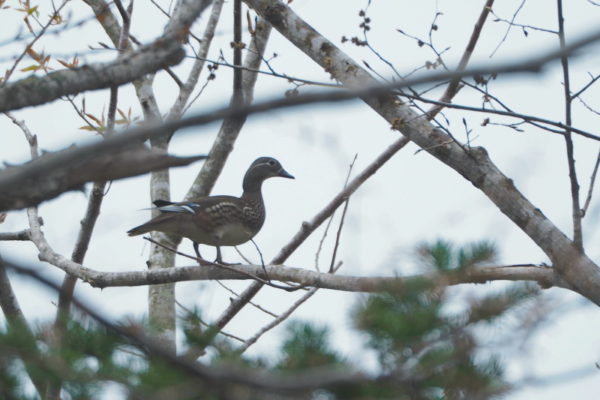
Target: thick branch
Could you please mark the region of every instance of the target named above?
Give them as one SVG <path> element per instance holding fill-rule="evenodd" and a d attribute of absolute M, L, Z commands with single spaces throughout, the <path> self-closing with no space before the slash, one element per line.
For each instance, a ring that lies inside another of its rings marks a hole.
<path fill-rule="evenodd" d="M 25 337 L 31 344 L 35 344 L 35 338 L 30 328 L 14 293 L 4 264 L 4 261 L 0 255 L 0 308 L 3 312 L 10 329 Z M 21 360 L 24 364 L 31 380 L 40 396 L 44 394 L 44 389 L 45 385 L 43 381 L 37 377 L 35 370 L 37 366 L 33 364 L 28 356 L 24 354 Z M 33 345 L 28 351 L 38 357 L 38 349 Z"/>
<path fill-rule="evenodd" d="M 238 118 L 234 116 L 228 116 L 224 120 L 210 150 L 208 159 L 202 166 L 200 171 L 186 195 L 186 199 L 191 199 L 208 195 L 211 191 L 227 160 L 229 155 L 233 149 L 234 144 L 245 122 L 245 118 Z M 271 31 L 271 26 L 263 20 L 259 19 L 256 24 L 255 33 L 252 39 L 244 61 L 244 67 L 253 70 L 259 69 L 262 59 Z M 244 70 L 242 76 L 242 86 L 240 95 L 243 99 L 243 103 L 247 108 L 253 99 L 254 89 L 258 76 L 256 72 Z"/>
<path fill-rule="evenodd" d="M 263 370 L 237 369 L 230 366 L 205 366 L 181 357 L 178 357 L 155 340 L 137 329 L 132 329 L 121 324 L 114 323 L 79 300 L 75 297 L 72 302 L 83 312 L 105 328 L 109 333 L 114 334 L 129 340 L 131 344 L 141 349 L 151 357 L 157 357 L 163 360 L 171 367 L 192 377 L 212 386 L 222 392 L 233 384 L 240 385 L 271 392 L 303 392 L 333 385 L 362 383 L 367 379 L 364 375 L 347 370 L 324 368 L 311 369 L 303 373 L 297 373 L 292 376 L 270 373 Z M 47 279 L 34 270 L 24 267 L 17 263 L 6 261 L 5 265 L 16 272 L 32 277 L 42 284 L 55 290 L 60 290 L 60 286 Z"/>
<path fill-rule="evenodd" d="M 8 111 L 43 104 L 54 100 L 62 96 L 78 94 L 85 91 L 94 90 L 125 84 L 167 66 L 179 63 L 184 58 L 184 53 L 179 43 L 171 39 L 162 38 L 112 62 L 106 63 L 89 64 L 81 67 L 53 72 L 41 77 L 33 76 L 8 84 L 0 89 L 0 111 Z"/>
<path fill-rule="evenodd" d="M 528 264 L 520 265 L 475 267 L 466 270 L 446 273 L 440 272 L 404 277 L 368 277 L 341 275 L 320 272 L 312 270 L 281 265 L 269 265 L 265 267 L 269 278 L 278 281 L 292 282 L 310 287 L 352 292 L 376 292 L 389 291 L 402 292 L 405 288 L 420 282 L 434 286 L 441 285 L 452 285 L 472 283 L 482 283 L 499 280 L 518 281 L 534 281 L 545 287 L 568 287 L 555 274 L 555 268 Z M 92 286 L 97 288 L 141 286 L 189 281 L 212 280 L 248 280 L 250 274 L 266 279 L 262 265 L 243 265 L 229 266 L 225 269 L 217 265 L 168 268 L 126 272 L 107 272 L 90 269 L 66 259 L 59 260 L 60 255 L 43 253 L 39 257 L 43 259 L 52 259 L 58 267 L 86 282 Z"/>
<path fill-rule="evenodd" d="M 30 233 L 29 229 L 25 229 L 17 232 L 0 232 L 0 241 L 29 241 L 30 239 Z"/>
<path fill-rule="evenodd" d="M 109 63 L 92 64 L 72 69 L 53 72 L 41 77 L 32 76 L 7 85 L 0 89 L 0 112 L 12 110 L 46 103 L 63 96 L 77 94 L 87 90 L 93 90 L 121 85 L 168 66 L 177 64 L 183 59 L 184 53 L 180 41 L 186 38 L 189 27 L 211 1 L 205 0 L 201 1 L 185 0 L 185 5 L 170 21 L 166 28 L 165 33 L 151 44 L 143 46 L 127 55 Z"/>
<path fill-rule="evenodd" d="M 343 203 L 368 179 L 380 169 L 388 160 L 408 143 L 408 139 L 400 138 L 390 146 L 381 154 L 357 176 L 339 193 L 327 204 L 323 210 L 313 217 L 311 221 L 303 223 L 300 229 L 296 234 L 281 250 L 270 264 L 282 264 L 325 220 L 330 217 L 339 206 Z M 251 285 L 237 298 L 233 300 L 227 308 L 212 325 L 218 330 L 222 329 L 260 290 L 264 285 L 260 283 L 256 282 Z"/>
<path fill-rule="evenodd" d="M 404 104 L 395 96 L 389 95 L 362 97 L 366 103 L 412 141 L 456 171 L 478 188 L 508 217 L 528 235 L 547 255 L 572 288 L 600 306 L 600 269 L 567 238 L 564 234 L 518 191 L 511 180 L 505 176 L 492 162 L 483 148 L 465 149 L 420 115 Z M 267 20 L 282 34 L 338 80 L 350 87 L 364 87 L 378 83 L 361 66 L 349 57 L 300 18 L 286 5 L 275 1 L 246 0 L 246 3 Z M 565 49 L 557 53 L 563 56 L 569 53 Z"/>
<path fill-rule="evenodd" d="M 116 179 L 139 175 L 154 170 L 177 166 L 184 166 L 196 161 L 206 158 L 206 156 L 182 157 L 171 156 L 162 152 L 149 150 L 139 145 L 117 153 L 110 151 L 88 155 L 85 159 L 68 163 L 61 163 L 76 149 L 72 148 L 55 153 L 47 154 L 21 166 L 8 168 L 0 172 L 0 210 L 17 209 L 35 205 L 70 190 L 81 190 L 86 182 Z"/>
<path fill-rule="evenodd" d="M 74 148 L 61 152 L 61 157 L 55 157 L 39 168 L 33 168 L 28 172 L 29 176 L 45 173 L 62 168 L 66 165 L 84 160 L 91 154 L 108 154 L 127 145 L 145 140 L 149 138 L 157 137 L 181 128 L 206 124 L 218 120 L 229 117 L 234 118 L 251 114 L 265 112 L 277 109 L 321 102 L 347 101 L 358 97 L 372 97 L 387 93 L 392 89 L 466 76 L 494 73 L 521 72 L 533 69 L 537 70 L 547 62 L 561 56 L 596 40 L 600 39 L 600 32 L 596 32 L 571 44 L 562 52 L 551 52 L 522 61 L 493 66 L 474 68 L 460 72 L 436 72 L 420 77 L 413 78 L 391 85 L 383 85 L 376 83 L 370 86 L 363 85 L 359 88 L 347 91 L 337 90 L 304 94 L 296 96 L 258 102 L 237 108 L 226 107 L 175 121 L 141 127 L 135 127 L 120 135 L 116 135 L 106 140 L 85 146 Z M 18 185 L 18 181 L 12 181 L 0 172 L 0 193 L 12 189 L 12 185 Z M 395 118 L 393 114 L 389 119 L 395 124 L 401 124 L 406 120 L 402 118 Z M 394 97 L 394 106 L 402 103 Z M 411 118 L 416 118 L 414 114 L 410 114 Z M 353 67 L 348 70 L 353 71 Z"/>

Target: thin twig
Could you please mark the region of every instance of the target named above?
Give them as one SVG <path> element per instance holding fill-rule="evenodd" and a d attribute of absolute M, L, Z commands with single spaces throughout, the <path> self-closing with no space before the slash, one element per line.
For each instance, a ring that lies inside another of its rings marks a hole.
<path fill-rule="evenodd" d="M 206 60 L 201 57 L 206 57 L 210 48 L 221 13 L 224 0 L 214 0 L 210 15 L 201 41 L 196 60 L 193 64 L 187 79 L 182 85 L 179 85 L 179 93 L 169 112 L 167 119 L 178 119 L 187 110 L 186 103 L 188 108 L 193 103 L 198 96 L 188 103 L 188 101 L 197 84 L 200 75 L 204 66 Z M 204 86 L 200 91 L 200 95 L 209 82 L 208 79 Z"/>
<path fill-rule="evenodd" d="M 588 89 L 599 79 L 600 79 L 600 74 L 599 74 L 595 76 L 592 76 L 592 79 L 578 91 L 571 95 L 571 99 L 577 98 L 578 97 L 584 92 Z"/>
<path fill-rule="evenodd" d="M 558 121 L 554 121 L 528 114 L 524 114 L 509 110 L 505 111 L 480 107 L 476 107 L 452 103 L 443 103 L 439 101 L 412 95 L 403 92 L 400 96 L 401 96 L 426 103 L 435 104 L 448 108 L 484 113 L 492 114 L 522 119 L 526 122 L 530 123 L 539 128 L 546 131 L 563 135 L 565 129 L 567 129 L 574 133 L 593 140 L 600 141 L 600 137 L 591 133 L 566 124 Z M 531 122 L 537 122 L 557 127 L 558 129 L 552 129 L 538 124 L 534 124 Z M 502 107 L 506 107 L 502 103 Z"/>
<path fill-rule="evenodd" d="M 321 255 L 322 250 L 330 228 L 331 227 L 336 210 L 331 215 L 328 219 L 327 223 L 319 242 L 317 249 L 315 253 L 315 265 L 314 263 L 315 270 L 320 272 L 319 263 L 320 253 Z"/>
<path fill-rule="evenodd" d="M 210 324 L 207 323 L 200 318 L 191 310 L 183 305 L 183 304 L 176 300 L 176 304 L 181 308 L 190 316 L 194 319 L 199 321 L 201 325 L 210 328 Z M 239 337 L 229 333 L 220 330 L 219 334 L 243 343 L 245 340 Z"/>
<path fill-rule="evenodd" d="M 514 25 L 514 21 L 524 5 L 526 1 L 527 0 L 522 0 L 520 4 L 515 12 L 512 17 L 508 25 L 507 29 L 503 37 L 495 48 L 490 55 L 490 58 L 492 58 L 498 50 L 500 47 L 506 40 L 511 29 Z"/>
<path fill-rule="evenodd" d="M 340 243 L 341 233 L 343 226 L 349 203 L 350 196 L 349 195 L 344 204 L 344 206 L 337 231 L 336 236 L 334 247 L 332 254 L 330 265 L 328 272 L 333 274 L 334 270 L 334 267 L 336 263 L 336 258 L 338 249 Z M 348 174 L 343 188 L 347 187 L 350 178 L 351 172 L 357 159 L 358 155 L 356 153 L 348 169 Z"/>
<path fill-rule="evenodd" d="M 63 0 L 60 6 L 50 15 L 48 20 L 46 24 L 42 26 L 42 29 L 35 36 L 32 40 L 25 48 L 22 53 L 18 56 L 12 65 L 5 74 L 2 82 L 0 82 L 0 87 L 1 87 L 7 84 L 10 77 L 13 73 L 17 66 L 20 62 L 30 50 L 33 46 L 46 32 L 48 28 L 50 28 L 55 20 L 55 17 L 59 14 L 62 9 L 70 0 Z"/>
<path fill-rule="evenodd" d="M 249 302 L 249 304 L 253 306 L 259 310 L 275 318 L 278 317 L 276 313 L 270 311 L 258 304 L 253 302 Z M 215 281 L 223 288 L 232 294 L 236 297 L 240 296 L 241 295 L 229 287 L 219 280 Z"/>
<path fill-rule="evenodd" d="M 594 186 L 595 185 L 596 177 L 600 163 L 600 149 L 599 151 L 594 168 L 592 174 L 590 178 L 590 184 L 584 206 L 581 211 L 581 217 L 583 218 L 586 214 L 592 198 Z"/>
<path fill-rule="evenodd" d="M 262 266 L 266 277 L 269 282 L 270 280 L 270 278 L 268 276 L 265 266 L 263 255 L 259 247 L 253 239 L 250 239 L 251 243 L 253 244 L 257 251 L 258 252 L 261 265 Z"/>
<path fill-rule="evenodd" d="M 573 241 L 576 247 L 583 252 L 582 214 L 579 196 L 579 185 L 575 167 L 574 148 L 572 139 L 571 130 L 567 128 L 564 132 L 569 173 L 572 203 L 573 235 Z M 572 126 L 572 100 L 570 88 L 569 66 L 568 55 L 562 55 L 561 61 L 563 76 L 563 80 L 565 107 L 565 122 L 567 126 Z M 562 0 L 557 0 L 557 13 L 559 30 L 558 35 L 561 50 L 566 47 L 564 24 L 563 7 Z"/>
<path fill-rule="evenodd" d="M 487 0 L 476 23 L 466 48 L 457 67 L 457 71 L 461 71 L 465 69 L 473 53 L 476 44 L 480 36 L 482 29 L 489 14 L 491 12 L 494 0 Z M 459 85 L 461 79 L 456 78 L 451 80 L 444 93 L 441 97 L 439 101 L 443 103 L 450 103 L 453 97 L 457 94 L 461 87 Z M 427 113 L 429 119 L 434 119 L 437 114 L 444 108 L 440 105 L 434 105 Z"/>
<path fill-rule="evenodd" d="M 236 354 L 240 355 L 256 342 L 267 332 L 283 322 L 301 305 L 314 295 L 320 288 L 313 287 L 306 293 L 289 307 L 286 311 L 281 314 L 275 319 L 263 327 L 254 335 L 243 342 L 245 343 L 236 350 Z M 341 261 L 331 269 L 329 273 L 335 273 L 342 265 Z"/>

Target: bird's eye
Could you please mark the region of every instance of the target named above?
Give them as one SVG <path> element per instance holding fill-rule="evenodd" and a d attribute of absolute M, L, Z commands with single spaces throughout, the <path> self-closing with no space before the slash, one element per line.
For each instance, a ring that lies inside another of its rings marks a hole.
<path fill-rule="evenodd" d="M 276 164 L 275 160 L 271 160 L 267 163 L 271 166 L 274 166 Z"/>

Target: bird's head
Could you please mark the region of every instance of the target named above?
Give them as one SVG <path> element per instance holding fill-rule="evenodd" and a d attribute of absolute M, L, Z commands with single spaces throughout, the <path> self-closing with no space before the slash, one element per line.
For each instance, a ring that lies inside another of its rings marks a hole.
<path fill-rule="evenodd" d="M 265 180 L 272 177 L 281 177 L 291 179 L 296 179 L 284 169 L 279 161 L 271 157 L 260 157 L 253 162 L 247 171 L 244 178 L 244 190 L 252 190 L 255 186 L 259 186 Z"/>

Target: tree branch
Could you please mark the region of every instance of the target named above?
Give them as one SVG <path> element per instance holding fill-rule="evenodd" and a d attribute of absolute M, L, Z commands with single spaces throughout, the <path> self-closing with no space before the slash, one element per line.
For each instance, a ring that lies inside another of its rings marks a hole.
<path fill-rule="evenodd" d="M 76 298 L 73 298 L 73 304 L 98 323 L 103 326 L 111 333 L 129 340 L 134 345 L 152 357 L 157 357 L 163 360 L 175 369 L 221 390 L 232 387 L 230 385 L 240 385 L 268 392 L 302 392 L 335 385 L 361 383 L 367 378 L 360 374 L 345 370 L 325 368 L 315 368 L 303 373 L 297 373 L 292 376 L 271 373 L 263 371 L 216 366 L 205 366 L 181 357 L 178 357 L 155 340 L 141 332 L 111 321 Z M 42 276 L 34 270 L 24 267 L 18 263 L 5 261 L 4 265 L 12 269 L 16 272 L 33 278 L 44 285 L 58 291 L 60 286 Z"/>
<path fill-rule="evenodd" d="M 67 70 L 56 71 L 41 77 L 32 76 L 6 85 L 0 88 L 0 112 L 46 103 L 63 96 L 76 94 L 89 90 L 93 90 L 125 84 L 167 66 L 179 63 L 185 57 L 180 41 L 185 39 L 189 28 L 210 2 L 209 0 L 197 1 L 186 0 L 186 4 L 170 21 L 166 28 L 165 33 L 149 45 L 142 46 L 137 50 L 112 62 L 92 64 Z"/>
<path fill-rule="evenodd" d="M 331 200 L 323 210 L 313 217 L 310 222 L 303 222 L 301 228 L 291 240 L 284 246 L 270 264 L 282 264 L 318 227 L 368 179 L 370 177 L 395 154 L 408 143 L 408 139 L 402 138 L 392 144 L 357 176 L 339 193 Z M 223 313 L 218 318 L 212 325 L 218 330 L 222 329 L 260 290 L 263 286 L 261 283 L 255 282 L 246 289 L 238 298 L 234 299 Z"/>
<path fill-rule="evenodd" d="M 479 38 L 487 17 L 491 11 L 493 6 L 494 0 L 487 0 L 475 25 L 469 41 L 456 70 L 461 71 L 465 69 L 474 50 L 476 44 Z M 457 94 L 460 89 L 459 82 L 460 84 L 460 79 L 452 79 L 440 99 L 440 103 L 450 103 L 453 97 Z M 429 119 L 434 119 L 437 114 L 442 110 L 444 106 L 440 104 L 435 104 L 427 113 Z"/>
<path fill-rule="evenodd" d="M 228 117 L 236 118 L 240 116 L 269 111 L 275 109 L 324 102 L 346 101 L 358 97 L 375 97 L 390 93 L 390 89 L 417 85 L 432 82 L 466 76 L 495 73 L 524 72 L 532 69 L 537 70 L 547 62 L 588 44 L 600 38 L 600 30 L 568 45 L 562 52 L 553 51 L 526 60 L 488 67 L 481 67 L 469 69 L 461 72 L 438 72 L 415 78 L 407 79 L 401 82 L 390 85 L 382 85 L 373 81 L 364 70 L 360 75 L 369 79 L 371 86 L 362 82 L 357 89 L 344 91 L 340 90 L 326 91 L 304 94 L 297 96 L 259 102 L 236 108 L 227 107 L 200 114 L 179 120 L 148 126 L 131 128 L 126 133 L 114 136 L 103 141 L 61 152 L 62 155 L 37 168 L 32 168 L 26 175 L 42 174 L 86 158 L 91 154 L 108 154 L 128 144 L 142 141 L 152 137 L 157 137 L 181 128 L 205 124 Z M 0 193 L 11 190 L 15 186 L 19 184 L 18 180 L 12 180 L 10 175 L 0 171 Z M 400 116 L 390 116 L 389 120 L 394 124 L 401 124 L 419 117 L 411 112 L 405 119 Z M 400 100 L 393 98 L 394 105 Z M 439 146 L 433 144 L 432 149 Z M 356 71 L 353 67 L 349 71 Z M 22 175 L 19 179 L 26 178 Z"/>
<path fill-rule="evenodd" d="M 29 229 L 25 229 L 17 232 L 0 232 L 0 241 L 29 241 L 30 239 L 30 233 Z"/>
<path fill-rule="evenodd" d="M 205 29 L 200 47 L 191 70 L 186 81 L 181 87 L 177 98 L 170 110 L 167 119 L 176 119 L 180 118 L 184 111 L 191 94 L 196 86 L 199 76 L 205 63 L 205 59 L 207 55 L 215 33 L 216 28 L 221 12 L 223 6 L 224 0 L 214 0 L 210 16 Z"/>
<path fill-rule="evenodd" d="M 361 96 L 365 102 L 409 139 L 456 171 L 480 190 L 509 218 L 529 236 L 548 256 L 557 270 L 574 290 L 586 297 L 596 304 L 600 306 L 600 268 L 590 259 L 529 201 L 517 190 L 512 181 L 503 174 L 492 162 L 483 148 L 472 148 L 467 151 L 424 118 L 399 100 L 396 96 L 385 94 L 378 96 Z M 372 86 L 378 83 L 361 66 L 345 54 L 300 18 L 288 7 L 282 3 L 273 1 L 245 0 L 257 13 L 265 18 L 284 36 L 342 83 L 351 88 Z M 570 53 L 567 46 L 554 54 L 562 57 Z"/>
<path fill-rule="evenodd" d="M 150 150 L 142 146 L 130 147 L 115 153 L 110 151 L 88 155 L 86 158 L 72 163 L 61 163 L 61 160 L 68 159 L 74 148 L 44 155 L 22 166 L 5 168 L 0 174 L 0 184 L 3 188 L 0 192 L 0 210 L 17 209 L 36 205 L 43 201 L 53 198 L 66 191 L 83 189 L 85 183 L 92 181 L 98 181 L 118 179 L 143 174 L 153 170 L 177 166 L 184 166 L 206 158 L 206 156 L 180 157 L 172 156 L 159 151 Z"/>
<path fill-rule="evenodd" d="M 21 335 L 24 335 L 30 343 L 35 344 L 35 338 L 29 326 L 16 297 L 12 289 L 12 286 L 8 277 L 2 256 L 0 254 L 0 308 L 3 312 L 9 329 L 13 330 Z M 35 366 L 27 359 L 30 357 L 22 356 L 21 360 L 25 365 L 28 375 L 41 398 L 44 394 L 45 383 L 41 379 L 37 378 L 37 374 L 34 372 Z M 29 351 L 37 355 L 38 351 L 37 347 L 33 346 Z"/>
<path fill-rule="evenodd" d="M 579 185 L 575 167 L 574 150 L 571 131 L 567 128 L 563 134 L 565 141 L 571 193 L 572 205 L 573 241 L 576 247 L 583 253 L 582 214 L 579 195 Z M 569 68 L 568 56 L 564 54 L 561 58 L 561 63 L 563 75 L 563 82 L 565 106 L 565 123 L 568 127 L 572 125 L 572 101 L 570 85 Z M 564 25 L 564 19 L 562 5 L 562 0 L 557 0 L 558 34 L 561 49 L 565 48 L 566 44 Z"/>
<path fill-rule="evenodd" d="M 97 288 L 142 286 L 191 281 L 218 280 L 252 280 L 251 274 L 266 279 L 267 275 L 271 280 L 292 282 L 309 287 L 342 291 L 371 293 L 388 291 L 401 292 L 407 287 L 419 283 L 432 287 L 463 284 L 482 283 L 499 280 L 518 281 L 536 281 L 544 288 L 557 287 L 571 289 L 570 285 L 557 276 L 555 268 L 543 265 L 525 264 L 477 267 L 460 270 L 401 277 L 394 276 L 364 277 L 325 273 L 312 270 L 282 265 L 267 265 L 265 274 L 262 265 L 240 265 L 230 266 L 226 269 L 214 265 L 202 266 L 194 266 L 123 272 L 109 272 L 90 269 L 54 254 L 43 249 L 48 244 L 41 242 L 43 251 L 40 255 L 42 261 L 52 260 L 56 266 L 73 275 L 92 286 Z"/>
<path fill-rule="evenodd" d="M 8 111 L 47 103 L 63 96 L 77 94 L 90 90 L 96 90 L 128 83 L 146 74 L 154 72 L 166 66 L 178 64 L 183 58 L 184 54 L 180 44 L 168 37 L 161 37 L 160 39 L 112 62 L 91 64 L 80 67 L 52 72 L 42 77 L 33 76 L 8 84 L 0 89 L 0 111 Z"/>

